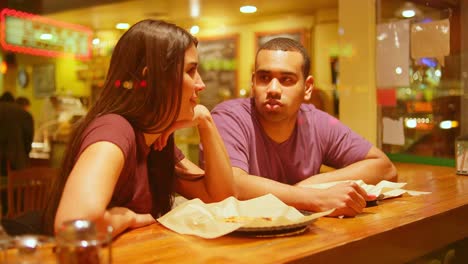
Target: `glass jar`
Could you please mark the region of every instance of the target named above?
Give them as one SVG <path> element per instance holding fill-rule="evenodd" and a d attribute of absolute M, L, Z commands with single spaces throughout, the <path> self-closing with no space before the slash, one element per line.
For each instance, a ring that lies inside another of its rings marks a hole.
<path fill-rule="evenodd" d="M 37 264 L 54 263 L 53 258 L 54 239 L 50 237 L 38 235 L 22 235 L 14 237 L 13 241 L 13 245 L 16 250 L 16 254 L 13 259 L 10 263 L 21 264 Z"/>
<path fill-rule="evenodd" d="M 456 139 L 455 147 L 456 153 L 456 170 L 457 174 L 462 175 L 468 175 L 468 136 L 463 136 Z"/>
<path fill-rule="evenodd" d="M 73 220 L 65 222 L 57 233 L 56 238 L 56 255 L 57 263 L 65 264 L 77 264 L 81 263 L 94 264 L 108 264 L 112 263 L 112 253 L 111 249 L 112 235 L 112 226 L 103 226 L 97 225 L 93 222 L 88 220 Z"/>
<path fill-rule="evenodd" d="M 6 232 L 0 222 L 0 263 L 7 263 L 7 251 L 11 243 L 11 238 Z M 0 217 L 1 215 L 1 210 L 0 212 Z"/>

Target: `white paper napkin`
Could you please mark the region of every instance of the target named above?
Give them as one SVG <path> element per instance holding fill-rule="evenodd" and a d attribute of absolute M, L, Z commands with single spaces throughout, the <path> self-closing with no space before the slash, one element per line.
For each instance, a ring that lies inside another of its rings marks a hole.
<path fill-rule="evenodd" d="M 380 200 L 399 196 L 405 193 L 413 196 L 417 196 L 425 194 L 429 194 L 432 192 L 417 191 L 402 189 L 407 183 L 399 182 L 392 182 L 384 180 L 380 182 L 376 185 L 367 184 L 360 180 L 355 180 L 356 183 L 365 190 L 368 194 L 372 194 L 376 196 L 378 200 Z M 333 186 L 339 183 L 348 182 L 353 182 L 351 181 L 337 181 L 328 183 L 305 185 L 301 185 L 301 187 L 304 187 L 320 189 L 325 189 Z"/>
<path fill-rule="evenodd" d="M 232 232 L 240 228 L 253 228 L 262 229 L 277 228 L 310 223 L 311 221 L 323 216 L 330 214 L 333 210 L 325 212 L 316 213 L 306 216 L 293 207 L 287 205 L 272 194 L 268 194 L 260 197 L 244 201 L 240 201 L 233 197 L 230 197 L 220 202 L 205 204 L 199 199 L 195 199 L 184 202 L 163 216 L 157 219 L 164 226 L 178 233 L 183 234 L 194 235 L 205 238 L 215 238 Z"/>

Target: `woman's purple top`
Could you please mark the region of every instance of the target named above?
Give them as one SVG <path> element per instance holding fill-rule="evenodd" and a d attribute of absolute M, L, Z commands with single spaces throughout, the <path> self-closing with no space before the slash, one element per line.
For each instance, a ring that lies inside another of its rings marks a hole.
<path fill-rule="evenodd" d="M 146 145 L 143 133 L 134 129 L 128 121 L 120 115 L 114 114 L 107 114 L 96 118 L 91 122 L 84 132 L 83 139 L 77 159 L 86 148 L 92 144 L 101 141 L 111 142 L 120 148 L 124 156 L 125 163 L 117 182 L 110 202 L 108 208 L 119 206 L 128 208 L 137 213 L 150 213 L 152 208 L 152 198 L 149 189 L 147 163 L 147 158 L 150 151 L 150 147 Z M 175 146 L 175 155 L 176 163 L 185 158 L 182 152 Z M 99 175 L 94 176 L 99 178 Z"/>

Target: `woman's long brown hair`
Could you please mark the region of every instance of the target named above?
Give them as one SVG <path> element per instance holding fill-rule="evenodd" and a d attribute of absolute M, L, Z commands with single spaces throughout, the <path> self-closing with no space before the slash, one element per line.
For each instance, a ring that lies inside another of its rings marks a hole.
<path fill-rule="evenodd" d="M 77 159 L 83 139 L 82 134 L 91 122 L 96 118 L 103 115 L 112 113 L 120 115 L 129 121 L 135 130 L 147 133 L 160 133 L 169 127 L 176 119 L 180 111 L 185 51 L 192 45 L 197 45 L 197 40 L 185 30 L 173 24 L 155 20 L 143 20 L 132 26 L 120 39 L 114 49 L 105 83 L 98 99 L 90 109 L 86 116 L 78 123 L 72 134 L 63 160 L 60 174 L 53 184 L 49 202 L 44 212 L 43 219 L 43 232 L 53 235 L 55 215 L 68 177 Z M 174 141 L 172 135 L 165 149 L 161 152 L 151 151 L 148 157 L 148 175 L 153 201 L 152 215 L 155 217 L 170 210 L 172 203 L 172 197 L 175 178 Z M 132 87 L 127 86 L 131 83 Z"/>

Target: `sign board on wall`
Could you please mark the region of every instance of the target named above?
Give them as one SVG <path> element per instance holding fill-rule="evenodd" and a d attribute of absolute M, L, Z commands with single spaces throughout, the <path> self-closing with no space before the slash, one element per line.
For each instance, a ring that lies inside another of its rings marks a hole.
<path fill-rule="evenodd" d="M 92 31 L 84 26 L 65 23 L 53 20 L 40 16 L 10 9 L 3 9 L 0 14 L 0 43 L 3 49 L 9 51 L 41 56 L 56 57 L 71 55 L 79 59 L 88 59 L 91 55 L 91 49 Z"/>
<path fill-rule="evenodd" d="M 199 72 L 206 86 L 206 90 L 200 93 L 200 102 L 210 110 L 219 103 L 227 99 L 233 98 L 237 96 L 237 71 L 238 49 L 238 36 L 236 35 L 204 39 L 200 39 L 198 45 L 198 49 L 200 60 Z"/>
<path fill-rule="evenodd" d="M 55 64 L 42 64 L 40 65 L 33 65 L 33 83 L 34 95 L 38 98 L 42 98 L 50 96 L 54 94 L 56 89 L 55 82 Z"/>

